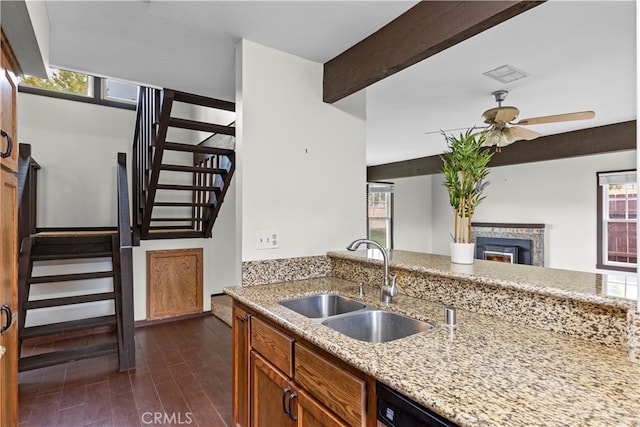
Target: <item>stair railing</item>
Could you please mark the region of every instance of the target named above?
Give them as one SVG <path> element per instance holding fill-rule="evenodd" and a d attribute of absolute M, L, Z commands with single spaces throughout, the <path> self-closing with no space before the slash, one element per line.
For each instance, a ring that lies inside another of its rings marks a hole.
<path fill-rule="evenodd" d="M 117 167 L 118 233 L 113 239 L 114 263 L 113 269 L 114 273 L 114 290 L 116 294 L 116 312 L 118 328 L 119 356 L 119 370 L 124 371 L 135 368 L 134 316 L 133 299 L 133 271 L 132 248 L 132 235 L 126 162 L 126 153 L 118 153 Z"/>
<path fill-rule="evenodd" d="M 140 238 L 146 238 L 149 232 L 149 228 L 162 160 L 165 140 L 173 101 L 173 91 L 144 87 L 140 87 L 133 150 L 133 174 L 135 178 L 133 188 L 133 199 L 134 229 L 133 243 L 138 245 Z"/>
<path fill-rule="evenodd" d="M 24 237 L 27 237 L 36 232 L 37 198 L 37 171 L 41 169 L 37 161 L 31 156 L 31 144 L 19 143 L 18 170 L 18 248 Z"/>

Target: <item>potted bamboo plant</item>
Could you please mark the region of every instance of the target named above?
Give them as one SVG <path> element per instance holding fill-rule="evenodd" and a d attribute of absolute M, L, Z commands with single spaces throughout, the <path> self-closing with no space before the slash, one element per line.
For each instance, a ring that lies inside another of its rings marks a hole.
<path fill-rule="evenodd" d="M 489 182 L 484 180 L 490 172 L 487 165 L 493 155 L 492 151 L 480 148 L 486 140 L 484 132 L 474 133 L 472 128 L 457 136 L 443 134 L 447 141 L 448 149 L 444 154 L 440 156 L 443 163 L 442 170 L 444 177 L 443 183 L 449 194 L 450 204 L 454 210 L 454 228 L 453 241 L 451 245 L 451 254 L 452 262 L 462 264 L 473 264 L 474 250 L 475 245 L 471 240 L 471 220 L 476 207 L 484 197 L 482 194 Z"/>

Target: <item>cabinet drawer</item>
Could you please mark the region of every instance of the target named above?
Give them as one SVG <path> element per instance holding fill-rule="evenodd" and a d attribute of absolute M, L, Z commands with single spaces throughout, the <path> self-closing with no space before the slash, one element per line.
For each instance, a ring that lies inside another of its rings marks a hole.
<path fill-rule="evenodd" d="M 251 321 L 251 347 L 257 351 L 270 362 L 289 377 L 293 376 L 293 339 L 264 322 L 252 316 Z"/>
<path fill-rule="evenodd" d="M 319 401 L 352 426 L 364 426 L 366 422 L 365 416 L 366 412 L 366 384 L 365 380 L 354 375 L 302 345 L 296 343 L 295 352 L 295 382 L 304 388 Z"/>

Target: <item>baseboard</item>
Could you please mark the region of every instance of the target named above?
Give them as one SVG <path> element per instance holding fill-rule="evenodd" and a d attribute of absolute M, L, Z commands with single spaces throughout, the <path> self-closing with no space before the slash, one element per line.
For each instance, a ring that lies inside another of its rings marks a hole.
<path fill-rule="evenodd" d="M 166 323 L 173 322 L 195 318 L 210 316 L 212 315 L 210 311 L 206 311 L 201 313 L 195 313 L 191 314 L 152 320 L 140 320 L 134 322 L 134 328 L 140 328 Z"/>

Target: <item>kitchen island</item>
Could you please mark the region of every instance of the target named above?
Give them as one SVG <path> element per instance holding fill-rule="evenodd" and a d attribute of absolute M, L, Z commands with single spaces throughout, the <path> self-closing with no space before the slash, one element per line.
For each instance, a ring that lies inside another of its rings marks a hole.
<path fill-rule="evenodd" d="M 596 282 L 592 291 L 581 288 L 580 281 L 590 282 L 593 275 L 582 276 L 540 267 L 504 266 L 477 260 L 472 271 L 458 271 L 448 263 L 448 257 L 393 251 L 390 264 L 393 272 L 399 275 L 400 293 L 389 306 L 379 302 L 379 291 L 375 286 L 381 264 L 363 251 L 358 253 L 328 253 L 332 268 L 331 277 L 327 277 L 246 287 L 232 287 L 225 290 L 240 305 L 300 340 L 315 346 L 360 371 L 368 378 L 378 380 L 428 408 L 460 425 L 479 426 L 556 426 L 560 425 L 593 426 L 637 426 L 640 421 L 640 364 L 629 362 L 627 340 L 620 336 L 607 340 L 607 333 L 619 334 L 619 316 L 633 310 L 633 302 L 605 296 L 598 292 Z M 355 340 L 277 304 L 281 299 L 328 292 L 363 300 L 366 304 L 398 312 L 430 323 L 435 327 L 431 330 L 386 343 L 371 343 Z M 520 320 L 519 314 L 532 306 L 555 307 L 559 301 L 569 301 L 552 315 L 566 315 L 569 326 L 558 327 L 564 320 L 548 317 L 539 325 Z M 575 336 L 574 330 L 580 330 L 578 323 L 572 316 L 596 313 L 586 321 L 610 319 L 602 330 Z M 444 324 L 444 300 L 447 294 L 457 308 L 457 325 L 454 330 Z M 358 281 L 365 283 L 365 297 L 358 297 Z M 489 305 L 486 292 L 492 292 L 499 300 Z M 369 398 L 366 411 L 370 414 L 373 403 Z M 559 278 L 561 287 L 547 283 Z M 376 425 L 369 415 L 366 425 Z M 500 305 L 507 307 L 493 312 Z M 349 275 L 351 280 L 339 277 Z"/>

